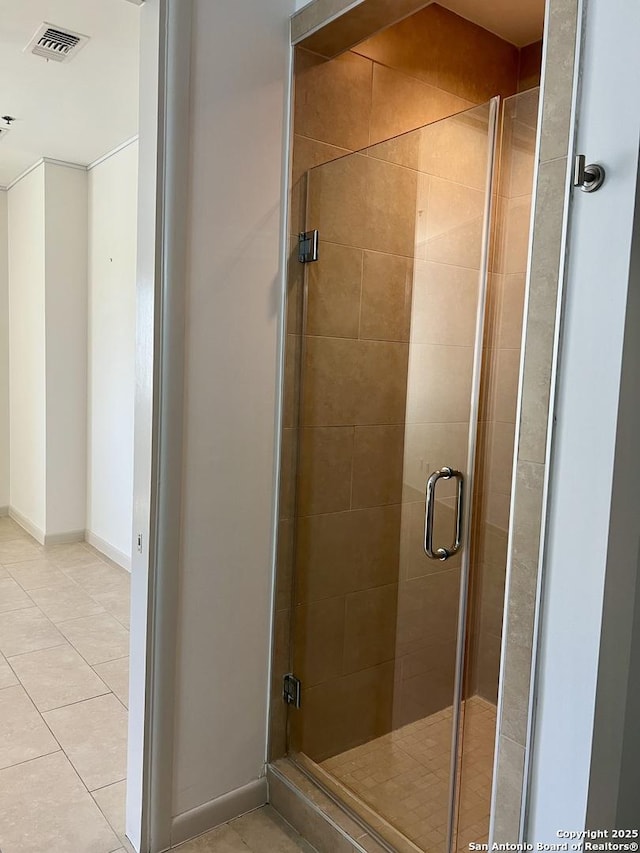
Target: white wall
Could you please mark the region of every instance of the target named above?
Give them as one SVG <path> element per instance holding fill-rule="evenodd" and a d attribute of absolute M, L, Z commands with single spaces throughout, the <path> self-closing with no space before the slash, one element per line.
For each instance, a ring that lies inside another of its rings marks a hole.
<path fill-rule="evenodd" d="M 637 448 L 640 414 L 637 395 L 640 349 L 635 341 L 640 320 L 640 260 L 636 245 L 632 254 L 640 137 L 640 112 L 636 95 L 640 82 L 640 63 L 635 36 L 640 26 L 640 9 L 624 0 L 591 0 L 587 7 L 577 150 L 606 166 L 608 175 L 603 188 L 591 196 L 574 190 L 570 224 L 569 257 L 551 475 L 542 618 L 538 665 L 537 708 L 533 737 L 527 838 L 531 842 L 557 841 L 557 829 L 613 828 L 618 807 L 633 631 L 633 616 L 640 536 L 640 459 Z"/>
<path fill-rule="evenodd" d="M 87 239 L 87 171 L 45 162 L 31 171 L 8 191 L 10 434 L 10 510 L 39 541 L 55 541 L 61 537 L 83 538 L 85 525 L 86 493 L 86 337 Z"/>
<path fill-rule="evenodd" d="M 46 535 L 52 542 L 59 535 L 84 539 L 86 510 L 87 332 L 87 170 L 45 163 L 45 328 L 46 344 L 46 456 L 45 460 L 46 504 Z"/>
<path fill-rule="evenodd" d="M 279 331 L 282 307 L 282 273 L 280 266 L 284 116 L 289 63 L 288 20 L 293 0 L 195 1 L 193 29 L 190 190 L 187 295 L 182 548 L 179 607 L 173 814 L 177 816 L 258 779 L 263 773 L 265 756 L 275 478 L 276 408 L 279 379 Z"/>
<path fill-rule="evenodd" d="M 0 510 L 5 510 L 9 505 L 9 331 L 8 278 L 8 233 L 7 210 L 8 197 L 6 191 L 0 189 Z"/>
<path fill-rule="evenodd" d="M 87 539 L 121 564 L 130 567 L 131 557 L 133 502 L 133 449 L 135 374 L 135 307 L 137 227 L 137 182 L 138 144 L 132 143 L 89 171 L 88 178 L 89 206 L 89 301 L 88 362 L 89 396 L 88 404 Z"/>
<path fill-rule="evenodd" d="M 46 524 L 45 509 L 45 210 L 45 168 L 43 163 L 17 183 L 8 193 L 9 299 L 10 346 L 10 497 L 11 507 L 32 525 L 43 538 Z"/>

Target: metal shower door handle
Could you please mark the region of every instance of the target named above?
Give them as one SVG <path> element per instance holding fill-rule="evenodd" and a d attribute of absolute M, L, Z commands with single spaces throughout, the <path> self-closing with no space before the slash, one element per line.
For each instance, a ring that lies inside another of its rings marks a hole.
<path fill-rule="evenodd" d="M 462 473 L 449 467 L 444 467 L 431 475 L 427 481 L 424 540 L 424 549 L 427 556 L 431 559 L 445 561 L 454 555 L 460 550 L 462 542 L 463 509 L 464 493 L 464 477 Z M 449 548 L 440 547 L 435 550 L 433 544 L 436 484 L 442 479 L 446 480 L 455 479 L 457 483 L 456 508 L 455 540 Z"/>

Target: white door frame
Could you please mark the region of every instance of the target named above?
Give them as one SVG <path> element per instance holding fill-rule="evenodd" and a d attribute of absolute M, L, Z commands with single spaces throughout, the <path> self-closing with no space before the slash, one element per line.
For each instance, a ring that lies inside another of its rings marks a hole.
<path fill-rule="evenodd" d="M 184 339 L 184 288 L 187 238 L 186 215 L 188 184 L 188 130 L 192 0 L 147 0 L 141 7 L 138 264 L 137 279 L 136 375 L 131 650 L 126 830 L 137 853 L 160 853 L 171 845 L 175 671 L 181 495 Z"/>
<path fill-rule="evenodd" d="M 569 219 L 568 252 L 549 487 L 549 499 L 534 706 L 525 842 L 558 842 L 558 830 L 611 829 L 616 826 L 626 730 L 633 721 L 626 720 L 640 533 L 640 458 L 636 445 L 640 429 L 640 397 L 636 383 L 640 370 L 640 198 L 638 192 L 640 117 L 637 94 L 640 83 L 640 56 L 637 50 L 640 9 L 628 0 L 590 0 L 585 6 L 583 47 L 580 64 L 581 89 L 577 107 L 576 152 L 606 167 L 605 185 L 592 196 L 574 189 Z"/>

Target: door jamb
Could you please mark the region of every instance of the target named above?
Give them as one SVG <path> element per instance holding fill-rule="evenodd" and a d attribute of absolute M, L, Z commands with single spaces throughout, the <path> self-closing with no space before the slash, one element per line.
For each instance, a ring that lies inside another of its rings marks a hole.
<path fill-rule="evenodd" d="M 148 251 L 144 252 L 145 224 L 141 217 L 137 282 L 136 455 L 134 490 L 134 544 L 142 534 L 142 549 L 134 550 L 132 577 L 131 691 L 127 779 L 127 834 L 138 853 L 157 853 L 170 847 L 172 819 L 174 707 L 179 576 L 184 372 L 184 287 L 187 247 L 186 217 L 188 189 L 191 34 L 193 0 L 147 0 L 141 8 L 142 41 L 157 31 L 157 52 L 140 58 L 150 64 L 142 68 L 140 89 L 141 147 L 139 186 L 140 209 L 145 204 L 150 215 L 146 233 Z M 152 62 L 157 62 L 157 87 L 148 86 L 145 72 L 153 79 Z"/>

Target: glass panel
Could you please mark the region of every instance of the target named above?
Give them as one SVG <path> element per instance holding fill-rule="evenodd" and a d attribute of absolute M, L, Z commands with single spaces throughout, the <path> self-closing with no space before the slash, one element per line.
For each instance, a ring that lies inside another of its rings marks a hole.
<path fill-rule="evenodd" d="M 459 696 L 459 608 L 468 562 L 468 525 L 465 520 L 462 550 L 445 561 L 429 559 L 424 553 L 425 487 L 429 475 L 446 466 L 462 472 L 470 496 L 475 443 L 486 266 L 489 177 L 494 144 L 494 104 L 487 104 L 311 170 L 308 175 L 307 228 L 320 231 L 320 257 L 306 269 L 296 494 L 292 665 L 302 684 L 301 708 L 289 712 L 289 749 L 300 765 L 372 824 L 379 834 L 398 846 L 400 833 L 423 850 L 445 851 L 451 818 L 451 769 Z M 449 548 L 454 541 L 456 513 L 454 478 L 437 482 L 434 506 L 433 548 Z"/>
<path fill-rule="evenodd" d="M 493 221 L 494 251 L 491 259 L 484 341 L 484 352 L 481 388 L 481 419 L 478 442 L 471 559 L 464 702 L 457 830 L 457 850 L 466 851 L 470 842 L 486 842 L 489 830 L 498 683 L 500 663 L 510 498 L 520 354 L 534 172 L 539 90 L 533 89 L 503 101 L 499 152 L 495 175 L 496 198 Z"/>

